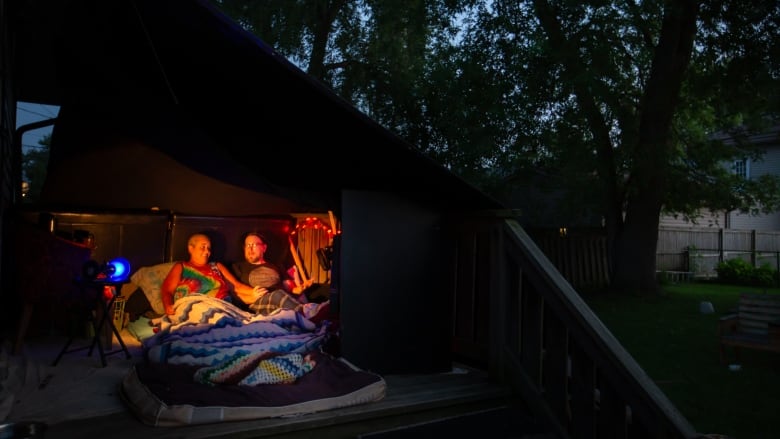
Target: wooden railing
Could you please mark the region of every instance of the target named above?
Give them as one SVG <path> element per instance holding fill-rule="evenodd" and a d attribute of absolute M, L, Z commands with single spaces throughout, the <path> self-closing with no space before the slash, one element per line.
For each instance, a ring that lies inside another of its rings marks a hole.
<path fill-rule="evenodd" d="M 587 289 L 597 289 L 606 287 L 609 283 L 609 264 L 606 238 L 603 233 L 570 233 L 564 236 L 544 230 L 537 230 L 533 232 L 527 231 L 534 241 L 556 268 L 567 280 L 573 287 Z"/>
<path fill-rule="evenodd" d="M 456 355 L 476 360 L 487 358 L 491 376 L 515 389 L 538 419 L 561 437 L 580 438 L 700 438 L 692 427 L 567 282 L 515 220 L 494 218 L 468 218 L 455 227 L 457 247 L 453 261 L 455 277 L 453 288 L 454 319 L 453 350 Z"/>

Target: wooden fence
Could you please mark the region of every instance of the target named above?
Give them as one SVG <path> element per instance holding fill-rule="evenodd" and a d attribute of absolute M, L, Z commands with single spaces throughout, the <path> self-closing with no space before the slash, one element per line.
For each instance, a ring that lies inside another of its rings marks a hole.
<path fill-rule="evenodd" d="M 528 232 L 538 246 L 556 268 L 572 286 L 579 289 L 602 288 L 609 284 L 609 267 L 606 240 L 602 233 L 595 232 L 581 231 L 569 233 L 564 230 L 556 231 L 533 230 Z"/>
<path fill-rule="evenodd" d="M 716 275 L 715 269 L 719 262 L 740 257 L 754 266 L 768 265 L 775 269 L 780 269 L 780 231 L 768 231 L 698 228 L 673 228 L 659 228 L 656 265 L 659 272 L 688 272 L 701 277 L 712 277 Z"/>
<path fill-rule="evenodd" d="M 716 277 L 715 269 L 719 262 L 735 258 L 741 258 L 757 267 L 767 264 L 775 269 L 780 270 L 780 231 L 735 230 L 730 229 L 690 228 L 661 227 L 658 232 L 658 242 L 656 252 L 656 263 L 658 272 L 675 273 L 684 273 L 688 277 Z M 536 244 L 559 271 L 575 288 L 601 288 L 609 284 L 609 262 L 606 241 L 602 230 L 584 230 L 574 231 L 530 229 L 526 232 L 532 237 Z"/>

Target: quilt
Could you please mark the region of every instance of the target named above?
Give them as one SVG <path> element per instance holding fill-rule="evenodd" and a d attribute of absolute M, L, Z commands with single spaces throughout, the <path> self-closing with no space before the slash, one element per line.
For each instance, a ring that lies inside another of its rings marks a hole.
<path fill-rule="evenodd" d="M 174 314 L 152 320 L 159 329 L 156 333 L 143 341 L 144 360 L 133 367 L 120 384 L 120 395 L 131 411 L 145 424 L 156 426 L 173 426 L 299 415 L 381 400 L 385 397 L 386 385 L 382 376 L 358 368 L 345 359 L 331 355 L 322 348 L 332 335 L 330 321 L 322 316 L 329 304 L 309 304 L 302 310 L 278 310 L 266 316 L 251 314 L 227 302 L 206 296 L 188 296 L 174 303 Z"/>
<path fill-rule="evenodd" d="M 154 322 L 159 328 L 158 333 L 143 341 L 145 356 L 149 362 L 210 366 L 214 366 L 248 354 L 271 353 L 301 353 L 319 348 L 328 334 L 328 320 L 315 324 L 309 317 L 321 304 L 311 304 L 307 311 L 279 310 L 267 316 L 251 314 L 223 300 L 201 295 L 192 295 L 176 301 L 173 315 L 165 315 Z"/>

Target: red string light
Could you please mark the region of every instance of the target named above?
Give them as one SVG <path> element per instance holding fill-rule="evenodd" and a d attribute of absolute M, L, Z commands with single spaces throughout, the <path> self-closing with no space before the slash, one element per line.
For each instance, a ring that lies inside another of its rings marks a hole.
<path fill-rule="evenodd" d="M 332 228 L 320 219 L 316 217 L 307 217 L 296 224 L 295 229 L 289 234 L 294 235 L 299 231 L 307 228 L 311 228 L 317 230 L 321 229 L 326 231 L 330 237 L 341 233 L 340 229 L 335 231 Z"/>

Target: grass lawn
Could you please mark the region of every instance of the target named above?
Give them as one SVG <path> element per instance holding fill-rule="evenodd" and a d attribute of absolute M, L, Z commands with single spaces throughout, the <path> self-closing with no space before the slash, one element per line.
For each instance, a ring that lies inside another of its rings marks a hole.
<path fill-rule="evenodd" d="M 697 431 L 704 434 L 716 433 L 739 439 L 780 439 L 780 353 L 742 349 L 740 356 L 741 371 L 731 372 L 726 364 L 720 364 L 717 340 L 718 318 L 737 305 L 738 292 L 747 291 L 780 294 L 780 288 L 766 289 L 716 284 L 707 281 L 664 285 L 662 294 L 657 297 L 644 297 L 597 294 L 586 295 L 585 300 L 596 314 Z M 711 302 L 715 310 L 714 314 L 700 314 L 699 303 L 703 301 Z M 733 351 L 728 350 L 730 364 L 734 362 Z"/>

